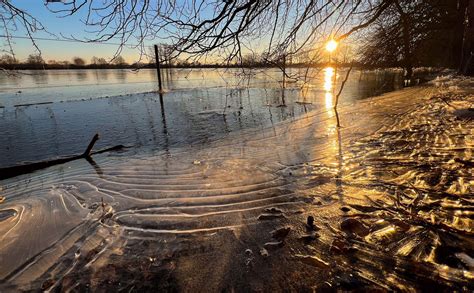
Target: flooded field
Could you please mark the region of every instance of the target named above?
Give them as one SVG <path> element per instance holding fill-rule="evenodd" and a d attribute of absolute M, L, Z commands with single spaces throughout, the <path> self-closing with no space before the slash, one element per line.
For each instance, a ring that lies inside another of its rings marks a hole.
<path fill-rule="evenodd" d="M 287 79 L 287 90 L 281 91 L 281 71 L 270 69 L 244 72 L 238 69 L 173 69 L 164 73 L 164 87 L 167 91 L 163 96 L 163 108 L 160 103 L 160 97 L 157 93 L 156 70 L 146 69 L 136 72 L 129 70 L 68 70 L 30 71 L 14 76 L 0 75 L 0 122 L 0 167 L 7 167 L 25 163 L 82 153 L 95 132 L 102 136 L 95 147 L 103 148 L 121 144 L 140 149 L 162 150 L 174 147 L 205 143 L 224 136 L 231 132 L 251 128 L 266 127 L 284 120 L 293 119 L 315 109 L 324 109 L 332 100 L 335 90 L 332 86 L 334 71 L 315 69 L 304 79 L 306 72 L 294 69 L 288 74 L 299 77 L 298 82 Z M 354 72 L 341 97 L 341 102 L 349 102 L 399 88 L 401 81 L 400 72 L 383 71 L 379 72 Z M 338 83 L 344 78 L 344 70 L 339 70 Z"/>
<path fill-rule="evenodd" d="M 306 86 L 295 84 L 283 92 L 274 80 L 262 87 L 263 77 L 253 77 L 248 84 L 223 85 L 209 77 L 210 88 L 190 89 L 182 82 L 163 96 L 164 108 L 157 94 L 124 92 L 118 97 L 104 99 L 92 94 L 90 102 L 74 98 L 47 104 L 15 107 L 15 102 L 2 93 L 3 113 L 0 118 L 2 135 L 1 165 L 6 166 L 23 161 L 83 151 L 92 133 L 100 131 L 102 147 L 121 143 L 134 146 L 121 152 L 102 153 L 91 160 L 79 160 L 1 181 L 3 201 L 0 205 L 0 290 L 7 290 L 137 291 L 150 290 L 185 291 L 268 291 L 404 290 L 472 291 L 474 278 L 474 158 L 473 83 L 468 80 L 439 79 L 428 84 L 367 98 L 390 84 L 381 78 L 371 79 L 359 72 L 354 73 L 336 113 L 333 109 L 333 71 L 327 69 Z M 36 137 L 33 150 L 21 150 L 22 143 Z"/>

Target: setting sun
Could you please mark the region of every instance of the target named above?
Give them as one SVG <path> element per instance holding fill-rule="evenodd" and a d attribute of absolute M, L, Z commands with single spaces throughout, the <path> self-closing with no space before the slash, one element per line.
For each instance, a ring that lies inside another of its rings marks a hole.
<path fill-rule="evenodd" d="M 330 40 L 326 45 L 326 49 L 328 52 L 332 52 L 335 51 L 338 45 L 337 41 L 333 40 Z"/>

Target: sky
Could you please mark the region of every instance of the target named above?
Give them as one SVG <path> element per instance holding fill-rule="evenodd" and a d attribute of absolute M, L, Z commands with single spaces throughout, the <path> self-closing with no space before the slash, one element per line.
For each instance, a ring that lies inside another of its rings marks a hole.
<path fill-rule="evenodd" d="M 50 32 L 58 35 L 61 33 L 66 36 L 73 36 L 80 39 L 93 36 L 85 32 L 85 26 L 81 23 L 80 19 L 84 17 L 85 10 L 75 15 L 63 18 L 58 15 L 51 12 L 45 7 L 44 0 L 11 0 L 12 4 L 19 8 L 25 9 L 38 19 Z M 42 56 L 45 61 L 52 60 L 60 61 L 65 60 L 71 61 L 73 57 L 78 56 L 84 58 L 88 64 L 93 56 L 102 57 L 108 59 L 113 58 L 117 45 L 111 44 L 90 44 L 78 42 L 63 42 L 43 40 L 37 40 L 38 47 L 40 48 Z M 37 53 L 31 41 L 27 39 L 14 39 L 14 49 L 17 59 L 24 61 L 28 55 Z M 132 63 L 138 60 L 139 54 L 136 49 L 130 49 L 126 48 L 121 54 L 127 62 Z M 45 32 L 37 32 L 34 37 L 43 38 L 53 38 Z M 10 33 L 15 36 L 26 36 L 25 32 L 22 28 L 15 32 Z M 51 6 L 61 7 L 62 3 L 52 3 Z M 157 43 L 166 42 L 166 40 L 156 40 Z M 1 38 L 3 44 L 5 38 Z"/>
<path fill-rule="evenodd" d="M 81 22 L 86 16 L 88 10 L 86 6 L 71 16 L 63 17 L 59 14 L 52 13 L 45 5 L 45 0 L 9 0 L 13 5 L 28 12 L 39 20 L 49 32 L 54 34 L 63 40 L 68 37 L 73 37 L 77 39 L 84 39 L 97 37 L 96 34 L 86 32 L 91 29 Z M 46 62 L 50 60 L 63 61 L 70 61 L 77 56 L 83 58 L 88 64 L 93 56 L 104 58 L 108 60 L 112 59 L 118 47 L 118 40 L 112 40 L 108 43 L 88 43 L 73 41 L 68 42 L 51 40 L 42 40 L 42 38 L 55 38 L 43 31 L 39 31 L 34 36 L 43 58 Z M 30 39 L 14 39 L 14 51 L 18 60 L 25 61 L 29 54 L 38 54 Z M 269 46 L 265 43 L 270 40 L 269 34 L 263 34 L 252 40 L 250 45 L 248 41 L 242 50 L 245 53 L 253 50 L 260 51 Z M 133 63 L 139 60 L 140 54 L 139 49 L 124 48 L 120 55 L 129 63 Z M 164 34 L 159 37 L 145 42 L 147 46 L 151 46 L 156 43 L 170 43 L 170 38 L 166 38 Z M 212 7 L 210 8 L 206 6 L 201 12 L 201 16 L 205 18 L 210 18 L 215 12 Z M 64 9 L 65 5 L 61 3 L 48 3 L 49 9 Z M 15 36 L 23 37 L 27 36 L 25 30 L 20 27 L 17 32 L 9 32 Z M 322 42 L 326 40 L 324 36 L 331 34 L 323 28 L 319 28 L 319 35 L 323 36 Z M 189 6 L 188 0 L 176 0 L 178 5 Z M 212 62 L 217 60 L 212 55 L 206 60 L 200 60 L 204 62 Z M 157 2 L 162 3 L 166 3 L 166 1 L 151 1 L 155 6 Z M 98 0 L 97 4 L 106 0 Z M 85 0 L 78 0 L 78 4 Z M 131 39 L 132 44 L 135 41 Z"/>

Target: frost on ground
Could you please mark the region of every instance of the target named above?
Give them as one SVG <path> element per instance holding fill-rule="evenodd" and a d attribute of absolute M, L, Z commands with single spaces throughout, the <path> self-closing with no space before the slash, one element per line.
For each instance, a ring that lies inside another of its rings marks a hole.
<path fill-rule="evenodd" d="M 78 161 L 2 182 L 4 200 L 0 213 L 0 287 L 4 290 L 30 289 L 105 290 L 113 288 L 138 291 L 146 289 L 191 291 L 341 289 L 391 289 L 395 290 L 426 289 L 473 290 L 474 239 L 473 235 L 474 185 L 474 133 L 472 80 L 440 79 L 428 86 L 416 87 L 345 105 L 339 109 L 340 128 L 336 127 L 338 119 L 332 109 L 314 110 L 293 121 L 286 121 L 265 129 L 248 129 L 207 145 L 181 148 L 153 154 L 113 155 L 96 157 L 94 163 Z"/>

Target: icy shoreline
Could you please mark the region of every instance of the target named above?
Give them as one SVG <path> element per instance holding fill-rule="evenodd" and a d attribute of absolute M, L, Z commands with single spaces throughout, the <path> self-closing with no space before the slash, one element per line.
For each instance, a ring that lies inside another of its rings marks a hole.
<path fill-rule="evenodd" d="M 338 128 L 335 113 L 330 108 L 311 111 L 293 121 L 285 121 L 269 128 L 241 130 L 203 147 L 194 146 L 173 149 L 154 155 L 146 154 L 99 156 L 93 165 L 79 161 L 2 182 L 5 202 L 0 205 L 0 280 L 0 289 L 50 289 L 103 290 L 118 288 L 133 290 L 152 289 L 198 291 L 245 290 L 378 289 L 407 290 L 424 288 L 472 290 L 473 225 L 474 173 L 472 150 L 474 143 L 473 120 L 457 114 L 456 109 L 468 109 L 473 106 L 472 81 L 451 78 L 437 79 L 434 83 L 343 105 L 338 114 L 342 128 Z M 315 228 L 306 226 L 308 216 L 313 216 Z"/>

